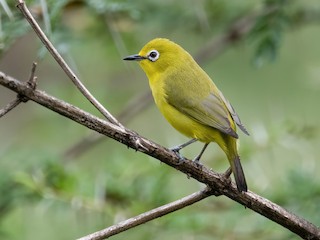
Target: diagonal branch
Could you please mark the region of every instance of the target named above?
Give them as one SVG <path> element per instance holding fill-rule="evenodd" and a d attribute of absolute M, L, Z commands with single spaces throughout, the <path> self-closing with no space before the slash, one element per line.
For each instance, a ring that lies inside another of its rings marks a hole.
<path fill-rule="evenodd" d="M 17 106 L 23 101 L 18 97 L 12 101 L 5 106 L 5 107 L 0 110 L 0 118 L 2 117 Z"/>
<path fill-rule="evenodd" d="M 229 198 L 260 214 L 281 225 L 296 234 L 305 239 L 320 239 L 320 229 L 313 224 L 302 218 L 290 212 L 276 204 L 250 191 L 243 193 L 239 193 L 233 183 L 232 183 L 222 175 L 214 172 L 204 167 L 200 167 L 192 161 L 181 161 L 177 155 L 171 151 L 141 136 L 129 129 L 120 127 L 116 125 L 96 117 L 72 105 L 47 94 L 44 92 L 36 89 L 32 89 L 27 83 L 23 83 L 1 72 L 0 73 L 0 84 L 35 102 L 72 120 L 86 127 L 111 138 L 129 147 L 153 157 L 170 166 L 184 173 L 202 183 L 206 184 L 209 188 L 215 190 L 214 195 L 224 195 Z"/>
<path fill-rule="evenodd" d="M 70 79 L 79 90 L 97 109 L 112 123 L 122 127 L 118 120 L 111 115 L 108 110 L 104 108 L 102 104 L 98 102 L 98 100 L 93 96 L 76 75 L 71 69 L 47 37 L 38 24 L 30 12 L 23 0 L 18 0 L 17 6 L 37 35 L 47 49 L 63 70 Z"/>
<path fill-rule="evenodd" d="M 180 199 L 170 203 L 143 213 L 134 217 L 130 218 L 126 220 L 104 229 L 88 235 L 80 238 L 77 240 L 99 240 L 104 239 L 122 232 L 147 222 L 163 216 L 170 213 L 191 205 L 208 197 L 212 195 L 208 186 L 205 190 L 199 191 Z"/>

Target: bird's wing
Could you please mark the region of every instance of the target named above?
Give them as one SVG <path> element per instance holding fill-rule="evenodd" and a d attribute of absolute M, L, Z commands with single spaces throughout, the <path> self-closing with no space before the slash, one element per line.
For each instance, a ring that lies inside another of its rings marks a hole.
<path fill-rule="evenodd" d="M 222 132 L 231 136 L 238 139 L 238 136 L 234 129 L 231 126 L 229 118 L 230 115 L 229 110 L 221 98 L 213 93 L 208 93 L 210 94 L 199 102 L 193 100 L 192 96 L 189 98 L 182 98 L 180 94 L 176 94 L 173 96 L 169 94 L 167 97 L 167 102 L 174 107 L 179 111 L 200 123 L 217 129 Z"/>

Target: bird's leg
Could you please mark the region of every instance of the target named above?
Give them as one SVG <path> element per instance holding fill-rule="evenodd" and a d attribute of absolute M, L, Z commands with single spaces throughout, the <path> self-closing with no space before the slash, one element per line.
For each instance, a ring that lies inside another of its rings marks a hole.
<path fill-rule="evenodd" d="M 169 149 L 175 152 L 179 152 L 180 150 L 193 143 L 197 141 L 198 140 L 194 138 L 190 140 L 185 143 L 182 144 L 171 148 Z"/>
<path fill-rule="evenodd" d="M 170 150 L 176 153 L 176 154 L 180 159 L 181 160 L 182 160 L 183 162 L 184 158 L 180 153 L 179 151 L 185 147 L 197 141 L 197 139 L 193 138 L 195 139 L 192 139 L 188 141 L 187 142 L 177 146 L 170 148 Z"/>
<path fill-rule="evenodd" d="M 192 160 L 199 166 L 197 167 L 201 167 L 203 165 L 199 162 L 201 157 L 209 144 L 210 143 L 206 143 L 199 154 Z"/>
<path fill-rule="evenodd" d="M 196 162 L 199 163 L 199 161 L 204 152 L 209 144 L 210 143 L 206 143 L 199 154 L 192 160 Z"/>

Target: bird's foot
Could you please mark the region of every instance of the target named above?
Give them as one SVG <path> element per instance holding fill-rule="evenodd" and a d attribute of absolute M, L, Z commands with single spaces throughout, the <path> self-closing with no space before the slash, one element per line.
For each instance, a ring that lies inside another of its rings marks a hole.
<path fill-rule="evenodd" d="M 198 155 L 197 157 L 193 159 L 194 164 L 195 163 L 197 168 L 202 169 L 203 165 L 204 164 L 200 163 L 199 159 L 200 159 Z"/>
<path fill-rule="evenodd" d="M 178 165 L 179 163 L 179 165 L 182 164 L 185 160 L 185 158 L 181 155 L 179 151 L 181 150 L 181 147 L 179 146 L 171 148 L 169 148 L 169 149 L 174 152 L 179 159 Z"/>

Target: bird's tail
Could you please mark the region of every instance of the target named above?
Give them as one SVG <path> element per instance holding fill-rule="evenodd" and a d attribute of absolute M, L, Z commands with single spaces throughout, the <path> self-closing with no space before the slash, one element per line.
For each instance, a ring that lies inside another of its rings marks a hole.
<path fill-rule="evenodd" d="M 240 161 L 240 157 L 237 155 L 228 160 L 230 160 L 231 169 L 234 175 L 234 176 L 238 191 L 241 192 L 246 192 L 247 190 L 247 185 L 245 177 Z"/>

